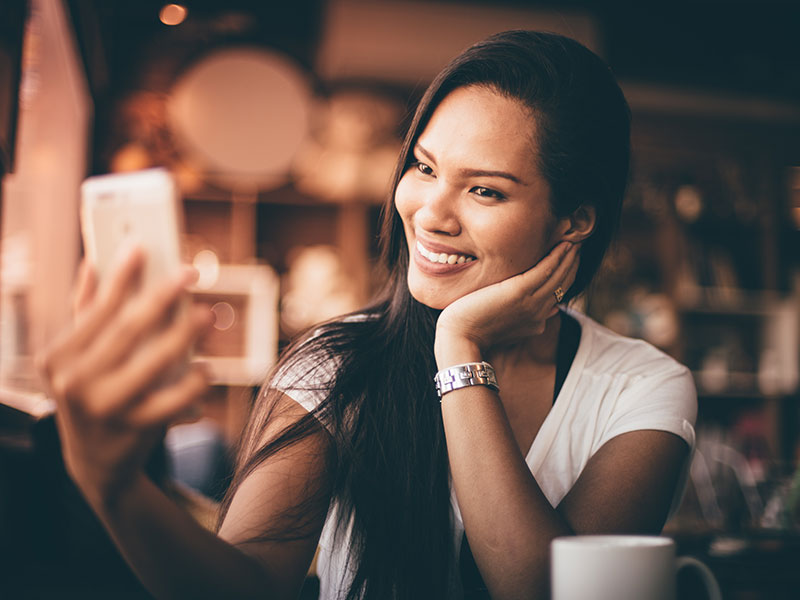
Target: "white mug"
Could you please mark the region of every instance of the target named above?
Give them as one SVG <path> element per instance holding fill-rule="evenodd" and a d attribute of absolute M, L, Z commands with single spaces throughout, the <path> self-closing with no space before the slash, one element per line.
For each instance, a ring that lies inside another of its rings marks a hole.
<path fill-rule="evenodd" d="M 625 535 L 589 535 L 557 538 L 551 543 L 551 582 L 552 600 L 676 600 L 676 576 L 679 569 L 686 567 L 695 568 L 705 585 L 710 600 L 722 600 L 718 583 L 706 565 L 691 557 L 676 558 L 674 541 L 668 537 Z"/>

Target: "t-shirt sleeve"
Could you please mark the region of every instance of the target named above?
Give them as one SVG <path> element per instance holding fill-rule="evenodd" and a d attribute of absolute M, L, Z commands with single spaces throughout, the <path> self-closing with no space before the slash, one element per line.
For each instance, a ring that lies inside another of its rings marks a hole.
<path fill-rule="evenodd" d="M 316 408 L 328 395 L 331 385 L 336 373 L 336 362 L 334 358 L 322 356 L 317 352 L 310 352 L 307 346 L 299 348 L 295 354 L 276 372 L 270 383 L 270 387 L 281 391 L 310 412 Z"/>
<path fill-rule="evenodd" d="M 668 516 L 672 516 L 679 506 L 686 488 L 696 443 L 694 426 L 697 414 L 697 397 L 694 382 L 690 371 L 681 365 L 675 363 L 653 375 L 639 377 L 629 382 L 619 395 L 614 413 L 601 439 L 600 446 L 609 440 L 623 433 L 640 430 L 656 430 L 670 432 L 680 437 L 687 443 L 689 450 L 680 475 Z"/>
<path fill-rule="evenodd" d="M 675 363 L 653 375 L 641 376 L 629 380 L 619 394 L 613 414 L 600 441 L 601 445 L 620 434 L 632 431 L 648 429 L 666 431 L 680 436 L 691 449 L 695 444 L 694 424 L 697 416 L 697 398 L 694 382 L 689 370 L 681 365 Z"/>

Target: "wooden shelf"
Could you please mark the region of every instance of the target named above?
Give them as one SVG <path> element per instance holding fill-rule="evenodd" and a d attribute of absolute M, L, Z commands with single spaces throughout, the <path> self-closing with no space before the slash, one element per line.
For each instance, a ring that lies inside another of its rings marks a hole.
<path fill-rule="evenodd" d="M 785 297 L 776 292 L 754 292 L 747 290 L 718 290 L 711 288 L 702 288 L 698 294 L 705 299 L 695 302 L 677 302 L 677 310 L 684 314 L 696 314 L 706 316 L 739 316 L 768 317 L 773 315 L 777 306 Z M 732 294 L 735 299 L 725 300 L 711 300 L 707 298 L 724 298 Z"/>
<path fill-rule="evenodd" d="M 725 375 L 727 382 L 721 386 L 710 386 L 702 381 L 707 376 L 699 371 L 692 371 L 699 398 L 716 398 L 720 399 L 731 398 L 751 398 L 755 399 L 762 398 L 779 398 L 795 394 L 798 390 L 785 390 L 781 391 L 771 390 L 765 390 L 759 382 L 759 374 L 752 372 L 730 372 Z"/>

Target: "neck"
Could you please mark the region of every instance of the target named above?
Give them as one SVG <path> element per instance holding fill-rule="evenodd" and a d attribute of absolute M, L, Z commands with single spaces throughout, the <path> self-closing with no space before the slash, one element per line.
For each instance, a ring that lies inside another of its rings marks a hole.
<path fill-rule="evenodd" d="M 556 362 L 559 335 L 561 326 L 561 311 L 546 321 L 544 332 L 534 335 L 512 343 L 500 345 L 491 348 L 487 354 L 487 360 L 498 370 L 525 364 L 532 366 L 543 367 L 553 366 Z"/>

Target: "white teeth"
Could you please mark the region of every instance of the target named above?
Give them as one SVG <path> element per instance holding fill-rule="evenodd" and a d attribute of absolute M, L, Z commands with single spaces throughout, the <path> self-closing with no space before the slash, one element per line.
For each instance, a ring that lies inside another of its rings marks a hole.
<path fill-rule="evenodd" d="M 462 264 L 467 262 L 471 262 L 474 258 L 463 255 L 432 252 L 428 250 L 418 241 L 416 243 L 416 247 L 419 253 L 428 260 L 433 263 L 444 264 Z"/>

